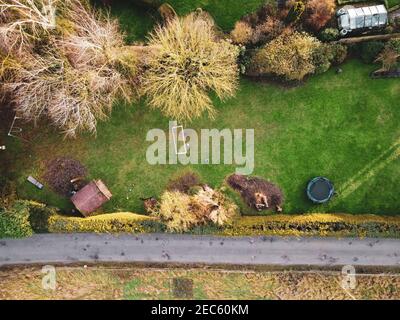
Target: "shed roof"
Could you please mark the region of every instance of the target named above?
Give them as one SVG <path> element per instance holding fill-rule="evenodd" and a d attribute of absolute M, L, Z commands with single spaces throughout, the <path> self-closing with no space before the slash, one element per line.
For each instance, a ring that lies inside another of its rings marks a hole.
<path fill-rule="evenodd" d="M 99 208 L 105 203 L 111 199 L 112 194 L 101 180 L 93 180 L 71 197 L 71 200 L 75 206 L 84 216 L 88 216 Z"/>

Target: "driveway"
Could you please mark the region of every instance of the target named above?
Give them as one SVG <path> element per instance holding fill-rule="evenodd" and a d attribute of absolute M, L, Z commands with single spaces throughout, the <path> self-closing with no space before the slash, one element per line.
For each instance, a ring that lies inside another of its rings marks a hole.
<path fill-rule="evenodd" d="M 37 264 L 90 262 L 115 262 L 132 263 L 137 262 L 160 263 L 216 264 L 257 265 L 280 265 L 284 266 L 297 265 L 329 266 L 340 265 L 379 266 L 400 266 L 400 240 L 394 239 L 352 239 L 348 238 L 340 239 L 333 238 L 257 237 L 221 237 L 159 234 L 137 235 L 81 234 L 42 234 L 23 239 L 0 239 L 0 266 L 39 263 Z"/>

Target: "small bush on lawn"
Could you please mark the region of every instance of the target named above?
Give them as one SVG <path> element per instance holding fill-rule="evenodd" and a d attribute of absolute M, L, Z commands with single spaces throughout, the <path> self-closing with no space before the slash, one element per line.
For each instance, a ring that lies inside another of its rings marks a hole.
<path fill-rule="evenodd" d="M 167 189 L 170 191 L 176 191 L 188 194 L 191 188 L 200 184 L 200 177 L 195 173 L 190 171 L 183 174 L 177 178 L 176 179 L 172 179 L 168 184 Z"/>
<path fill-rule="evenodd" d="M 377 56 L 382 50 L 384 47 L 384 43 L 379 41 L 372 41 L 370 42 L 364 42 L 359 45 L 360 54 L 361 60 L 365 63 L 370 64 L 374 62 Z"/>
<path fill-rule="evenodd" d="M 4 208 L 0 208 L 0 238 L 18 238 L 31 236 L 34 233 L 29 222 L 29 209 L 26 203 L 22 201 L 16 201 L 12 207 L 6 209 Z"/>
<path fill-rule="evenodd" d="M 158 222 L 152 217 L 126 212 L 118 212 L 120 213 L 104 214 L 85 218 L 75 217 L 69 217 L 58 215 L 53 215 L 49 217 L 49 232 L 56 233 L 90 232 L 101 233 L 142 233 L 160 231 L 156 227 Z"/>
<path fill-rule="evenodd" d="M 258 177 L 252 176 L 247 176 L 236 174 L 232 174 L 227 178 L 227 182 L 233 189 L 237 191 L 248 206 L 259 211 L 264 210 L 274 210 L 281 211 L 284 201 L 284 197 L 282 192 L 278 186 L 268 181 Z"/>

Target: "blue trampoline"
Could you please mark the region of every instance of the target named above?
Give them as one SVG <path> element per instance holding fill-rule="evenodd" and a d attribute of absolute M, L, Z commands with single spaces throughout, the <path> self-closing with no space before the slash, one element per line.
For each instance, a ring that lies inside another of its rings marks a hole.
<path fill-rule="evenodd" d="M 323 177 L 316 177 L 311 180 L 308 184 L 307 189 L 307 195 L 310 200 L 315 203 L 320 204 L 328 202 L 332 197 L 334 194 L 334 187 L 333 185 L 327 178 Z"/>

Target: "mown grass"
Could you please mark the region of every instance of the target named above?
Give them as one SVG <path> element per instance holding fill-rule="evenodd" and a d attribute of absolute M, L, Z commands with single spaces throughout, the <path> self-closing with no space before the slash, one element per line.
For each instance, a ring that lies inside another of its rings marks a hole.
<path fill-rule="evenodd" d="M 213 99 L 218 113 L 213 121 L 204 117 L 184 126 L 198 131 L 203 128 L 255 129 L 255 174 L 270 180 L 282 188 L 286 198 L 284 209 L 286 213 L 321 212 L 373 213 L 380 214 L 399 214 L 398 185 L 400 162 L 396 155 L 397 147 L 390 149 L 400 137 L 398 103 L 400 96 L 400 85 L 398 80 L 371 80 L 367 75 L 376 67 L 364 65 L 358 61 L 350 61 L 343 66 L 343 73 L 338 75 L 332 70 L 325 74 L 312 77 L 302 86 L 287 88 L 275 84 L 255 82 L 242 78 L 239 90 L 235 98 L 223 102 Z M 164 165 L 152 166 L 147 163 L 145 153 L 150 143 L 145 141 L 147 131 L 154 128 L 168 129 L 168 119 L 156 111 L 149 110 L 144 100 L 128 106 L 117 105 L 108 122 L 99 123 L 97 137 L 84 135 L 74 140 L 64 140 L 62 135 L 43 124 L 35 130 L 23 123 L 24 134 L 29 134 L 30 143 L 25 143 L 14 138 L 7 138 L 7 151 L 1 154 L 3 167 L 7 164 L 7 173 L 16 183 L 19 196 L 23 198 L 35 199 L 69 211 L 72 207 L 68 199 L 57 196 L 47 186 L 41 191 L 25 181 L 28 175 L 33 175 L 40 180 L 45 170 L 45 162 L 57 156 L 70 156 L 79 160 L 88 168 L 90 177 L 103 179 L 114 195 L 112 199 L 104 208 L 104 212 L 125 211 L 143 212 L 141 197 L 159 196 L 170 178 L 189 168 L 199 173 L 204 181 L 213 186 L 222 185 L 225 177 L 235 171 L 235 165 L 195 165 L 187 167 L 180 165 Z M 113 5 L 113 14 L 119 17 L 130 41 L 142 41 L 156 20 L 156 12 L 129 4 L 117 4 Z M 250 1 L 239 6 L 231 1 L 176 1 L 170 2 L 180 14 L 200 6 L 212 12 L 221 26 L 225 27 L 248 10 L 252 10 L 263 1 Z M 326 176 L 334 182 L 338 195 L 329 206 L 314 206 L 305 197 L 305 187 L 308 180 L 317 175 Z M 250 213 L 249 209 L 233 194 L 240 204 L 243 212 Z"/>
<path fill-rule="evenodd" d="M 333 212 L 398 214 L 400 207 L 397 197 L 400 162 L 396 155 L 397 148 L 388 150 L 400 138 L 398 102 L 400 98 L 400 85 L 398 80 L 370 80 L 368 74 L 374 68 L 355 61 L 350 61 L 343 66 L 343 73 L 338 75 L 332 70 L 325 74 L 310 78 L 306 84 L 293 88 L 284 88 L 276 84 L 258 83 L 243 79 L 236 97 L 224 102 L 214 99 L 218 113 L 214 121 L 204 117 L 185 125 L 198 131 L 203 128 L 255 128 L 255 174 L 265 178 L 277 184 L 283 189 L 286 200 L 284 207 L 286 213 L 321 212 Z M 143 212 L 141 197 L 159 196 L 171 177 L 188 168 L 182 165 L 149 165 L 146 160 L 146 150 L 151 143 L 145 141 L 148 130 L 155 128 L 168 129 L 168 119 L 156 111 L 151 111 L 143 101 L 129 106 L 117 106 L 108 122 L 99 123 L 97 137 L 84 135 L 75 140 L 65 140 L 53 131 L 41 128 L 29 150 L 11 137 L 8 152 L 14 156 L 14 174 L 17 182 L 18 192 L 21 197 L 35 199 L 67 209 L 71 207 L 68 200 L 58 197 L 46 187 L 42 192 L 26 182 L 26 176 L 33 175 L 40 179 L 45 167 L 44 162 L 58 155 L 76 157 L 88 168 L 91 177 L 103 179 L 114 195 L 111 201 L 104 207 L 105 211 L 127 211 Z M 332 180 L 339 194 L 329 206 L 314 206 L 306 199 L 305 188 L 308 179 L 322 174 Z M 191 169 L 199 173 L 204 181 L 213 186 L 221 186 L 225 177 L 235 171 L 235 165 L 204 165 L 190 165 Z M 245 205 L 243 211 L 248 211 Z"/>
<path fill-rule="evenodd" d="M 255 11 L 266 2 L 275 1 L 273 0 L 249 0 L 245 1 L 231 0 L 223 0 L 225 1 L 217 0 L 171 0 L 167 2 L 170 3 L 179 15 L 184 15 L 198 8 L 204 9 L 212 15 L 217 23 L 223 30 L 228 31 L 233 28 L 234 24 L 244 15 Z"/>

